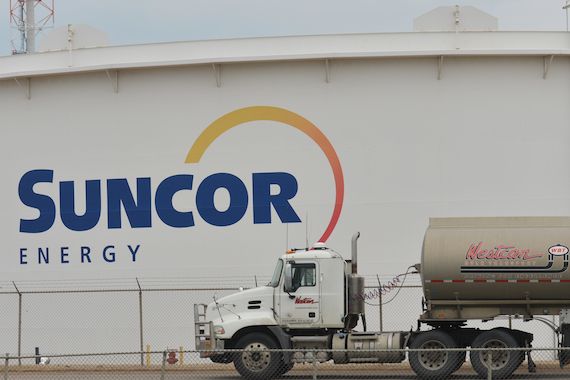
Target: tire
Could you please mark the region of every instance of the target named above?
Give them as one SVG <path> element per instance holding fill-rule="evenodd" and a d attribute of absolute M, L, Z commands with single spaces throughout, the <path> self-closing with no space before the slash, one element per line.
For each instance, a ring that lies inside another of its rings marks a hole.
<path fill-rule="evenodd" d="M 241 376 L 249 380 L 263 380 L 275 377 L 282 362 L 282 354 L 274 350 L 278 348 L 277 344 L 272 338 L 265 334 L 261 333 L 251 333 L 239 339 L 235 347 L 243 351 L 234 353 L 234 366 Z"/>
<path fill-rule="evenodd" d="M 491 353 L 491 366 L 493 379 L 502 379 L 510 377 L 515 370 L 519 367 L 524 360 L 524 351 L 495 351 Z M 516 339 L 507 331 L 500 329 L 493 329 L 482 333 L 476 337 L 472 344 L 472 348 L 519 348 L 520 346 Z M 475 371 L 482 377 L 487 378 L 488 372 L 487 354 L 483 351 L 471 351 L 470 356 L 470 361 Z"/>
<path fill-rule="evenodd" d="M 459 363 L 463 364 L 461 352 L 456 351 L 450 352 L 437 351 L 433 352 L 429 352 L 429 350 L 451 348 L 457 348 L 456 342 L 448 333 L 443 330 L 438 329 L 420 333 L 415 337 L 410 346 L 411 349 L 428 349 L 424 352 L 420 351 L 414 351 L 409 353 L 409 359 L 410 365 L 419 378 L 424 379 L 446 379 L 455 371 L 460 367 Z"/>

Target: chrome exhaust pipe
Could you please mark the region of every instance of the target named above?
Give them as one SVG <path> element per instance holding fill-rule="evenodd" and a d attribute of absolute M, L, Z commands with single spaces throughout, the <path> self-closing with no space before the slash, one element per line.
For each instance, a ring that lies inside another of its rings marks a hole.
<path fill-rule="evenodd" d="M 351 242 L 351 258 L 352 274 L 356 274 L 358 273 L 357 268 L 357 240 L 358 240 L 360 236 L 360 232 L 356 232 L 352 237 Z"/>

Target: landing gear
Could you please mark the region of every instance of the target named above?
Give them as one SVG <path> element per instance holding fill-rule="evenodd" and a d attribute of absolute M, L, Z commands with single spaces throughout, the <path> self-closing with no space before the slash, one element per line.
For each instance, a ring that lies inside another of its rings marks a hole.
<path fill-rule="evenodd" d="M 536 373 L 536 365 L 531 356 L 531 350 L 527 351 L 527 355 L 528 371 L 530 373 Z"/>

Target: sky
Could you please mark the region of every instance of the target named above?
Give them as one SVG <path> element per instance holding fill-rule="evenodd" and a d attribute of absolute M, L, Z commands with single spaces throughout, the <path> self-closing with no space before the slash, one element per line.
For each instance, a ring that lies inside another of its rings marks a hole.
<path fill-rule="evenodd" d="M 412 31 L 414 18 L 438 6 L 447 5 L 472 5 L 499 18 L 499 30 L 566 30 L 566 17 L 562 7 L 565 0 L 343 0 L 137 0 L 55 0 L 55 27 L 71 24 L 87 24 L 104 31 L 108 34 L 110 44 L 116 45 L 171 41 L 264 36 L 381 32 L 401 32 Z M 9 18 L 10 0 L 0 0 L 0 33 L 0 55 L 10 55 L 12 50 L 11 39 L 17 35 L 10 27 Z"/>

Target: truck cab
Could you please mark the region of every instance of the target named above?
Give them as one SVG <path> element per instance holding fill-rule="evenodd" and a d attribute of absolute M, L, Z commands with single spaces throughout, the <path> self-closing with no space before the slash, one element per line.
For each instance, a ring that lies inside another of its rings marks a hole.
<path fill-rule="evenodd" d="M 216 300 L 205 307 L 205 313 L 199 313 L 204 318 L 197 324 L 206 327 L 211 324 L 212 330 L 207 339 L 197 339 L 197 347 L 206 348 L 234 348 L 238 336 L 246 329 L 258 326 L 268 327 L 274 326 L 288 331 L 302 329 L 308 330 L 339 329 L 344 327 L 345 306 L 344 281 L 347 263 L 340 255 L 328 249 L 322 244 L 317 244 L 312 249 L 291 250 L 277 260 L 272 279 L 267 285 L 242 291 Z M 204 335 L 198 330 L 198 335 Z"/>
<path fill-rule="evenodd" d="M 279 259 L 275 270 L 274 281 L 272 281 L 277 324 L 281 327 L 287 329 L 310 329 L 343 328 L 344 306 L 344 291 L 343 287 L 346 263 L 341 256 L 324 248 L 298 251 L 285 255 Z"/>
<path fill-rule="evenodd" d="M 195 305 L 196 343 L 197 349 L 202 350 L 202 357 L 209 357 L 216 362 L 229 362 L 234 361 L 239 372 L 247 378 L 256 378 L 236 358 L 226 353 L 216 354 L 215 350 L 263 347 L 268 350 L 275 348 L 290 348 L 301 345 L 307 349 L 329 349 L 331 343 L 330 332 L 342 330 L 346 327 L 348 306 L 345 286 L 347 273 L 350 269 L 350 262 L 345 261 L 339 254 L 329 249 L 322 243 L 317 243 L 311 248 L 290 250 L 278 259 L 270 282 L 264 286 L 248 289 L 216 300 L 208 305 Z M 270 373 L 283 371 L 291 367 L 292 357 L 282 357 L 266 370 L 259 368 L 258 378 L 266 378 Z M 304 358 L 304 354 L 296 353 L 298 361 Z M 257 341 L 252 344 L 252 339 Z"/>

